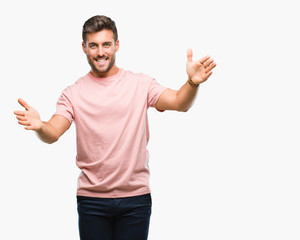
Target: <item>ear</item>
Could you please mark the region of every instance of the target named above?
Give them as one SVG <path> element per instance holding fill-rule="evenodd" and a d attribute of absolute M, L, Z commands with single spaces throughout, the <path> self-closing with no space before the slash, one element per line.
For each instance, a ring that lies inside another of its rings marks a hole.
<path fill-rule="evenodd" d="M 115 44 L 115 51 L 116 53 L 119 49 L 119 40 L 117 40 Z"/>
<path fill-rule="evenodd" d="M 82 48 L 84 53 L 86 54 L 86 47 L 84 42 L 82 42 Z"/>

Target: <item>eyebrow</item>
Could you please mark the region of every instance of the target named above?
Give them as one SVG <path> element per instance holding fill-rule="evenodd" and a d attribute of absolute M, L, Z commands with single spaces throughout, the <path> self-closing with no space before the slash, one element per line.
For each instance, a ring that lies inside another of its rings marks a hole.
<path fill-rule="evenodd" d="M 112 41 L 105 41 L 107 42 L 103 42 L 102 44 L 112 44 Z M 99 44 L 95 42 L 91 42 L 87 45 L 97 45 Z"/>

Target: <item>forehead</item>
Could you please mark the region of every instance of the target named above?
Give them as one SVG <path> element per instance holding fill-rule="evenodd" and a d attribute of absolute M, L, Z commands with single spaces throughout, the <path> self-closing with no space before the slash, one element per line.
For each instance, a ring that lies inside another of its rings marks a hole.
<path fill-rule="evenodd" d="M 94 42 L 98 43 L 109 42 L 114 42 L 114 39 L 113 32 L 110 30 L 105 29 L 94 33 L 87 33 L 86 38 L 87 43 Z"/>

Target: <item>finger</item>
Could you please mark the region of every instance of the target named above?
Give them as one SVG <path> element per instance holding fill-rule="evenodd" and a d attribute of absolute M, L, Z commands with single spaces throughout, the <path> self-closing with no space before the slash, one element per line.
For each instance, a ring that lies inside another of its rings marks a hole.
<path fill-rule="evenodd" d="M 24 128 L 27 130 L 35 130 L 33 129 L 35 128 L 30 125 L 29 125 Z"/>
<path fill-rule="evenodd" d="M 209 72 L 208 75 L 209 78 L 213 73 L 214 72 Z"/>
<path fill-rule="evenodd" d="M 190 49 L 187 49 L 187 60 L 188 62 L 192 62 L 193 60 L 192 61 L 193 54 L 192 49 L 188 48 Z"/>
<path fill-rule="evenodd" d="M 207 72 L 209 73 L 205 73 L 203 76 L 203 79 L 201 83 L 202 83 L 208 80 L 208 79 L 212 74 L 214 72 Z"/>
<path fill-rule="evenodd" d="M 208 55 L 199 60 L 200 63 L 203 64 L 211 57 Z"/>
<path fill-rule="evenodd" d="M 206 79 L 206 80 L 211 76 L 213 72 L 209 72 L 208 74 L 207 72 Z"/>
<path fill-rule="evenodd" d="M 18 116 L 25 116 L 25 111 L 14 111 L 14 114 Z"/>
<path fill-rule="evenodd" d="M 26 101 L 20 98 L 18 100 L 19 104 L 25 108 L 27 110 L 29 110 L 30 106 L 28 105 Z"/>
<path fill-rule="evenodd" d="M 21 125 L 28 126 L 29 125 L 28 121 L 19 121 L 17 122 Z"/>
<path fill-rule="evenodd" d="M 210 59 L 208 60 L 203 64 L 205 68 L 209 67 L 214 61 L 213 59 Z"/>
<path fill-rule="evenodd" d="M 21 116 L 16 116 L 16 118 L 20 121 L 27 121 L 27 119 L 25 117 Z"/>
<path fill-rule="evenodd" d="M 213 68 L 215 68 L 217 64 L 216 63 L 212 63 L 211 65 L 206 68 L 206 72 L 210 72 Z"/>

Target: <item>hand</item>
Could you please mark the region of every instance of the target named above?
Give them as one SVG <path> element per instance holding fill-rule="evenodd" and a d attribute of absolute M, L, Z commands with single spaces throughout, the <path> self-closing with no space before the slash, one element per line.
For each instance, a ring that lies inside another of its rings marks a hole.
<path fill-rule="evenodd" d="M 33 108 L 26 103 L 23 99 L 18 99 L 19 104 L 25 108 L 25 111 L 15 111 L 14 113 L 19 121 L 17 122 L 21 125 L 24 125 L 26 130 L 32 130 L 39 131 L 42 127 L 42 121 L 41 121 L 39 113 Z"/>
<path fill-rule="evenodd" d="M 216 65 L 217 64 L 213 62 L 215 61 L 209 57 L 211 56 L 207 56 L 201 59 L 202 60 L 193 61 L 192 56 L 193 58 L 193 54 L 191 49 L 187 49 L 187 61 L 186 70 L 189 77 L 192 81 L 193 83 L 198 84 L 205 82 L 210 76 L 212 73 L 211 69 L 212 70 Z"/>

